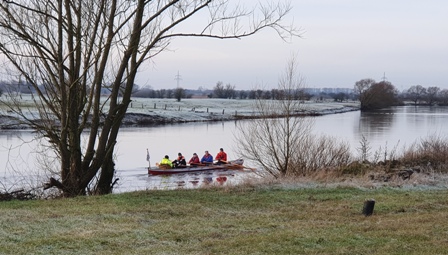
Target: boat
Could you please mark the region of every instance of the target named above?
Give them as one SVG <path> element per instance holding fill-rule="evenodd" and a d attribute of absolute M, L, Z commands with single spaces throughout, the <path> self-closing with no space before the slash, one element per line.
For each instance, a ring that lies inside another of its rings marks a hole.
<path fill-rule="evenodd" d="M 238 159 L 236 160 L 228 161 L 228 163 L 226 164 L 214 164 L 199 166 L 188 166 L 180 168 L 174 168 L 166 169 L 159 167 L 152 168 L 148 168 L 148 174 L 155 175 L 167 175 L 185 173 L 189 173 L 207 171 L 223 170 L 227 170 L 244 169 L 243 165 L 244 161 L 243 159 Z"/>

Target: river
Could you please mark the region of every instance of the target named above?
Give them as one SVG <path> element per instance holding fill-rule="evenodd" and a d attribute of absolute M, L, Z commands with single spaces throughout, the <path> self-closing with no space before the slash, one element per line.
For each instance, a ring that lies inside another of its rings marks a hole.
<path fill-rule="evenodd" d="M 236 124 L 233 120 L 227 122 L 191 123 L 139 128 L 122 128 L 119 137 L 116 152 L 116 163 L 118 182 L 115 192 L 149 189 L 167 189 L 182 187 L 239 182 L 246 177 L 251 175 L 250 171 L 246 172 L 230 171 L 191 175 L 180 175 L 168 177 L 147 175 L 146 149 L 150 150 L 151 162 L 152 166 L 166 154 L 173 158 L 180 152 L 184 154 L 187 160 L 196 152 L 200 156 L 208 149 L 213 156 L 223 147 L 228 154 L 228 158 L 233 159 L 241 156 L 236 154 L 235 140 Z M 350 144 L 352 152 L 356 156 L 363 135 L 367 140 L 372 151 L 399 149 L 408 146 L 422 138 L 432 135 L 448 137 L 448 131 L 444 127 L 448 126 L 448 107 L 425 107 L 401 106 L 368 113 L 362 113 L 358 111 L 315 117 L 314 132 L 318 134 L 325 134 Z M 33 140 L 34 134 L 30 131 L 18 130 L 20 131 L 0 131 L 0 185 L 6 186 L 10 185 L 19 186 L 25 182 L 29 184 L 36 184 L 52 176 L 51 171 L 57 171 L 51 161 L 51 154 L 39 141 Z"/>

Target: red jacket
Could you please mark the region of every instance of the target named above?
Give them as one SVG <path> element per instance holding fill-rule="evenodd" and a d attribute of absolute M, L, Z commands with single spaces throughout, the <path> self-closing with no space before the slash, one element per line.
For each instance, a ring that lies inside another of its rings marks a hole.
<path fill-rule="evenodd" d="M 188 163 L 191 164 L 199 164 L 200 163 L 199 158 L 197 155 L 196 157 L 192 157 Z"/>
<path fill-rule="evenodd" d="M 227 161 L 227 155 L 224 151 L 220 151 L 217 155 L 215 159 L 215 160 L 222 161 Z"/>

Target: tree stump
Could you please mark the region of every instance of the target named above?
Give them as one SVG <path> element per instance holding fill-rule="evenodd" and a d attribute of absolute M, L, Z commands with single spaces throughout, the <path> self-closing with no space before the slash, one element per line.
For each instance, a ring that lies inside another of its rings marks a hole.
<path fill-rule="evenodd" d="M 365 200 L 364 203 L 363 209 L 362 211 L 363 215 L 367 216 L 371 216 L 373 213 L 375 202 L 375 200 L 373 199 L 367 199 L 369 200 Z"/>

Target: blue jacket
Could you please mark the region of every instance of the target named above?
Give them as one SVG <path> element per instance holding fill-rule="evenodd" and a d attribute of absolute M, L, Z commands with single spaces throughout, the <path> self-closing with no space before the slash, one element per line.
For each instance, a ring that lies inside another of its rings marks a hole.
<path fill-rule="evenodd" d="M 208 156 L 204 155 L 201 160 L 201 163 L 213 163 L 213 157 L 210 153 Z"/>

